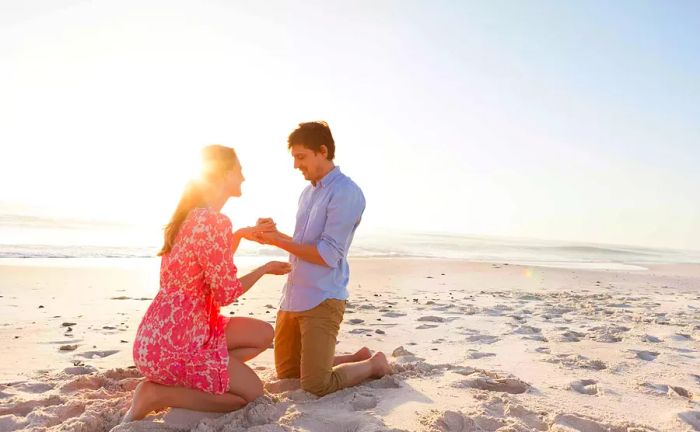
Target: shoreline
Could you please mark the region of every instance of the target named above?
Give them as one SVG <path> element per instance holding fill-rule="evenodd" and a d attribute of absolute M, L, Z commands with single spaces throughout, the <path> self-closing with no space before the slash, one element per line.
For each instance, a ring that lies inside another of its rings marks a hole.
<path fill-rule="evenodd" d="M 514 259 L 473 259 L 437 256 L 389 255 L 368 255 L 366 256 L 350 256 L 349 262 L 372 260 L 416 260 L 507 265 L 526 267 L 539 267 L 584 270 L 610 270 L 614 271 L 637 270 L 641 271 L 666 266 L 700 266 L 700 262 L 645 262 L 632 260 L 628 261 L 594 261 L 538 260 Z M 0 257 L 0 267 L 16 266 L 87 267 L 99 266 L 104 267 L 114 267 L 117 262 L 126 265 L 144 263 L 161 259 L 156 256 L 137 257 Z M 255 266 L 271 260 L 285 260 L 288 255 L 239 255 L 233 260 L 241 267 Z"/>

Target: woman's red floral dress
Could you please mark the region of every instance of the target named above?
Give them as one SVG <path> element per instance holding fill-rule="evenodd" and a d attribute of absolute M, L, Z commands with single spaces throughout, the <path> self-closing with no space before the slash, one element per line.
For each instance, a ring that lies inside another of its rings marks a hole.
<path fill-rule="evenodd" d="M 149 380 L 166 385 L 181 386 L 200 390 L 214 394 L 221 394 L 229 390 L 228 363 L 228 354 L 225 329 L 229 319 L 219 314 L 219 307 L 232 303 L 242 292 L 242 286 L 236 276 L 237 270 L 233 262 L 231 241 L 232 225 L 227 217 L 212 209 L 206 208 L 192 209 L 182 224 L 171 251 L 162 257 L 160 276 L 160 290 L 149 307 L 138 329 L 133 349 L 134 362 L 138 370 Z"/>

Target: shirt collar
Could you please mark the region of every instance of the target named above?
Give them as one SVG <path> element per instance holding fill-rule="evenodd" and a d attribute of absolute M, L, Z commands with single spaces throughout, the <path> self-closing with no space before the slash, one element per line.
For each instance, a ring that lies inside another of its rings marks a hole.
<path fill-rule="evenodd" d="M 325 175 L 322 179 L 317 182 L 316 187 L 320 187 L 324 188 L 330 185 L 336 179 L 342 174 L 339 166 L 335 166 L 332 170 Z"/>

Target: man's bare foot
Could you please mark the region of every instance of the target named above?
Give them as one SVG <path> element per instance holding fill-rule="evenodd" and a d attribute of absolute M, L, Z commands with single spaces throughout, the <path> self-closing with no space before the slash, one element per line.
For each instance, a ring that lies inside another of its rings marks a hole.
<path fill-rule="evenodd" d="M 380 378 L 386 375 L 392 374 L 393 372 L 386 358 L 385 354 L 381 352 L 378 352 L 371 356 L 370 362 L 372 365 L 372 378 Z"/>
<path fill-rule="evenodd" d="M 361 347 L 357 352 L 353 354 L 354 360 L 356 362 L 357 362 L 369 359 L 372 357 L 372 353 L 368 347 Z"/>
<path fill-rule="evenodd" d="M 132 421 L 140 420 L 146 417 L 150 412 L 160 408 L 157 404 L 156 384 L 146 380 L 138 384 L 135 390 L 132 403 L 121 422 L 122 423 L 126 423 Z"/>

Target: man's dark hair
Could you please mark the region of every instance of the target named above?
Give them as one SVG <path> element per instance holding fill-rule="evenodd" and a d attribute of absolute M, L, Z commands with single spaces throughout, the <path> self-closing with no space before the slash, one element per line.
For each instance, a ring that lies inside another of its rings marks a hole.
<path fill-rule="evenodd" d="M 328 151 L 327 160 L 333 160 L 335 153 L 335 144 L 328 124 L 324 121 L 316 121 L 310 122 L 300 123 L 298 127 L 288 136 L 288 149 L 295 145 L 302 145 L 306 148 L 311 150 L 318 154 L 322 145 L 325 145 Z"/>

